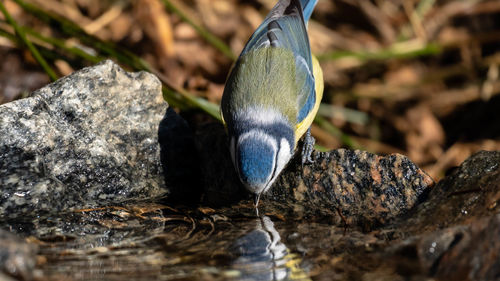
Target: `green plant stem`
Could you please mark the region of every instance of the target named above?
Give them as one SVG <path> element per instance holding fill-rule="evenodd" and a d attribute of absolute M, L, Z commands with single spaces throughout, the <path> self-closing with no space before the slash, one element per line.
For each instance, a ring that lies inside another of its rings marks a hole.
<path fill-rule="evenodd" d="M 346 58 L 353 58 L 357 59 L 362 62 L 373 60 L 401 59 L 406 59 L 423 56 L 440 54 L 439 53 L 443 50 L 438 44 L 434 43 L 429 43 L 419 48 L 407 50 L 399 50 L 393 47 L 386 49 L 382 49 L 374 52 L 366 51 L 335 51 L 320 55 L 318 55 L 318 60 L 322 61 L 331 60 L 336 60 Z"/>
<path fill-rule="evenodd" d="M 339 138 L 342 142 L 343 143 L 350 148 L 355 149 L 363 149 L 363 147 L 354 140 L 348 135 L 344 133 L 339 129 L 332 125 L 330 122 L 319 115 L 316 115 L 314 122 L 323 129 L 335 137 Z"/>
<path fill-rule="evenodd" d="M 38 50 L 27 38 L 23 30 L 11 16 L 8 12 L 3 3 L 0 1 L 0 9 L 8 23 L 14 28 L 15 32 L 24 45 L 29 49 L 33 56 L 44 70 L 50 78 L 50 79 L 54 81 L 58 79 L 57 75 L 52 69 L 43 57 Z"/>
<path fill-rule="evenodd" d="M 364 112 L 334 105 L 321 103 L 318 112 L 319 115 L 332 118 L 340 118 L 348 122 L 357 124 L 362 125 L 366 125 L 369 120 L 369 115 Z"/>
<path fill-rule="evenodd" d="M 147 66 L 146 62 L 129 51 L 122 49 L 115 44 L 103 41 L 94 36 L 89 34 L 78 25 L 67 19 L 42 10 L 34 5 L 25 2 L 21 0 L 13 0 L 26 11 L 32 14 L 44 22 L 51 26 L 57 27 L 62 32 L 66 34 L 77 38 L 84 44 L 90 46 L 98 51 L 99 53 L 116 58 L 120 62 L 133 68 L 139 70 L 146 70 Z"/>
<path fill-rule="evenodd" d="M 15 44 L 18 45 L 23 43 L 19 40 L 20 39 L 11 33 L 6 31 L 0 28 L 0 36 L 4 37 L 11 41 Z"/>
<path fill-rule="evenodd" d="M 183 89 L 176 87 L 163 75 L 158 71 L 152 68 L 149 64 L 139 57 L 127 50 L 123 50 L 114 44 L 109 42 L 105 42 L 85 32 L 81 27 L 69 20 L 46 12 L 36 7 L 21 0 L 13 0 L 25 10 L 50 25 L 59 27 L 62 32 L 70 36 L 77 38 L 83 43 L 95 49 L 98 53 L 115 58 L 121 63 L 129 66 L 134 70 L 144 70 L 153 73 L 158 76 L 167 87 L 171 89 L 170 91 L 164 91 L 163 93 L 165 100 L 178 104 L 190 105 L 200 109 L 219 120 L 218 106 L 203 99 L 195 96 Z M 98 56 L 91 57 L 91 55 L 87 56 L 80 52 L 76 52 L 76 48 L 70 48 L 74 54 L 80 55 L 93 62 L 101 58 Z M 47 42 L 62 48 L 62 42 L 59 42 L 40 37 L 40 40 L 53 42 Z M 187 102 L 180 102 L 183 97 Z"/>
<path fill-rule="evenodd" d="M 167 9 L 171 11 L 180 17 L 182 21 L 187 23 L 196 30 L 199 35 L 204 38 L 207 42 L 213 46 L 221 52 L 227 57 L 234 61 L 236 57 L 229 47 L 223 42 L 204 28 L 198 25 L 185 14 L 178 8 L 169 0 L 162 0 Z"/>
<path fill-rule="evenodd" d="M 205 112 L 217 120 L 222 121 L 219 111 L 219 106 L 204 99 L 196 96 L 181 88 L 177 87 L 168 81 L 168 79 L 164 77 L 164 75 L 155 70 L 152 70 L 152 73 L 159 77 L 159 79 L 168 87 L 163 92 L 163 96 L 166 101 L 177 105 L 189 106 L 198 108 Z"/>
<path fill-rule="evenodd" d="M 98 63 L 106 58 L 98 56 L 97 55 L 93 55 L 86 51 L 78 47 L 69 47 L 65 41 L 60 39 L 43 35 L 32 29 L 28 27 L 20 27 L 24 33 L 35 38 L 41 42 L 43 42 L 60 49 L 68 53 L 93 63 Z M 0 29 L 3 32 L 0 35 L 5 37 L 12 41 L 16 41 L 12 37 L 17 38 L 10 33 L 2 29 Z M 33 44 L 37 45 L 35 40 Z"/>
<path fill-rule="evenodd" d="M 83 59 L 93 63 L 97 63 L 103 60 L 104 58 L 99 56 L 90 54 L 80 48 L 76 47 L 69 47 L 64 40 L 59 39 L 42 35 L 39 33 L 31 29 L 26 27 L 22 27 L 26 34 L 30 35 L 39 40 L 61 49 L 69 53 L 79 57 Z"/>

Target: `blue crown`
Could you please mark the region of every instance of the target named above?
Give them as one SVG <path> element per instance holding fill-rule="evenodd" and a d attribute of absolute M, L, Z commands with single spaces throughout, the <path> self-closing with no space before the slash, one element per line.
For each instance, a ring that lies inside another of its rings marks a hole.
<path fill-rule="evenodd" d="M 273 172 L 274 167 L 273 162 L 275 159 L 275 153 L 276 153 L 270 143 L 265 142 L 264 140 L 250 137 L 243 140 L 239 145 L 239 151 L 237 151 L 237 158 L 240 177 L 243 182 L 250 187 L 255 188 L 264 188 L 274 171 Z"/>

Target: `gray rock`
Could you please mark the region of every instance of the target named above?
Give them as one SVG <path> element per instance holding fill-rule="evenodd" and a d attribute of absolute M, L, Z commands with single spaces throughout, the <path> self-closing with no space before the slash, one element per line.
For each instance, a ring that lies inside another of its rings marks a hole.
<path fill-rule="evenodd" d="M 434 231 L 446 227 L 450 227 L 463 224 L 499 213 L 500 193 L 500 152 L 491 152 L 483 151 L 477 153 L 470 157 L 465 161 L 449 175 L 438 183 L 429 194 L 429 198 L 417 207 L 402 223 L 401 229 L 405 229 L 410 234 L 423 231 Z M 439 214 L 432 216 L 428 214 Z"/>
<path fill-rule="evenodd" d="M 161 196 L 167 193 L 162 173 L 158 140 L 158 125 L 168 107 L 162 98 L 160 81 L 154 76 L 144 72 L 128 73 L 111 61 L 105 61 L 93 67 L 85 68 L 36 91 L 28 98 L 0 105 L 0 184 L 2 191 L 0 198 L 0 217 L 34 213 L 44 210 L 51 211 L 84 208 L 120 202 L 129 199 L 143 199 Z"/>

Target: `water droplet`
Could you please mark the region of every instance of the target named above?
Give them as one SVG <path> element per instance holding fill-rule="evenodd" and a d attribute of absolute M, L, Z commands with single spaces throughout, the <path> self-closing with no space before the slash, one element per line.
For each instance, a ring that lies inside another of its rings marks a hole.
<path fill-rule="evenodd" d="M 435 253 L 437 244 L 436 242 L 432 242 L 431 245 L 430 249 L 429 247 L 429 252 L 431 253 Z"/>
<path fill-rule="evenodd" d="M 23 197 L 28 193 L 24 192 L 18 191 L 13 194 L 20 197 Z"/>

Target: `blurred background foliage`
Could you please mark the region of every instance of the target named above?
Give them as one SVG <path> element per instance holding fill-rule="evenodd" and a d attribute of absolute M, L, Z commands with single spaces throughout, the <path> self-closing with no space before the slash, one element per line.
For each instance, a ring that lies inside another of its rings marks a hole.
<path fill-rule="evenodd" d="M 500 150 L 500 1 L 374 0 L 319 0 L 309 25 L 310 45 L 322 64 L 325 81 L 324 99 L 312 131 L 320 147 L 327 149 L 342 147 L 358 148 L 380 154 L 399 153 L 407 155 L 437 180 L 473 153 L 480 150 Z M 273 0 L 1 0 L 0 7 L 0 104 L 24 97 L 30 92 L 62 76 L 105 59 L 113 59 L 129 71 L 146 70 L 158 75 L 164 84 L 164 98 L 181 112 L 197 110 L 209 113 L 198 122 L 218 117 L 218 105 L 222 95 L 225 80 L 232 63 L 250 36 L 274 4 Z"/>

